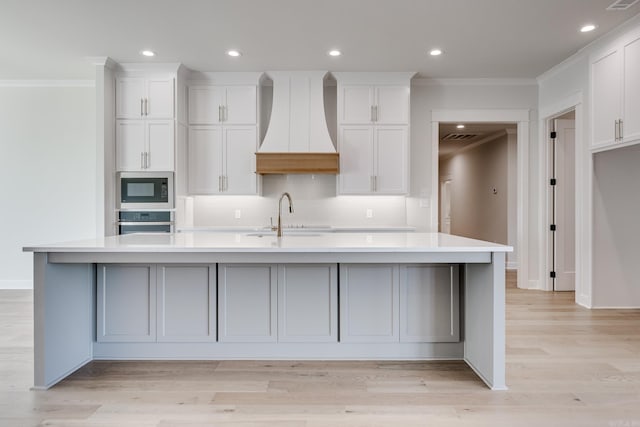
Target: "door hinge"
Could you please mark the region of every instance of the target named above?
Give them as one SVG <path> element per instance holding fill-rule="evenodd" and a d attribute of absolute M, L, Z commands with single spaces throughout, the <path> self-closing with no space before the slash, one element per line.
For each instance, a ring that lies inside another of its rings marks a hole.
<path fill-rule="evenodd" d="M 550 138 L 552 139 L 556 139 L 557 135 L 558 134 L 554 131 L 553 130 L 550 134 Z"/>
<path fill-rule="evenodd" d="M 550 178 L 550 184 L 551 186 L 555 186 L 557 183 L 557 182 L 556 178 L 552 178 L 551 180 Z"/>
<path fill-rule="evenodd" d="M 551 271 L 550 273 L 550 277 L 552 278 L 556 278 L 556 273 L 555 271 Z"/>
<path fill-rule="evenodd" d="M 556 224 L 551 224 L 550 227 L 550 231 L 556 231 Z"/>

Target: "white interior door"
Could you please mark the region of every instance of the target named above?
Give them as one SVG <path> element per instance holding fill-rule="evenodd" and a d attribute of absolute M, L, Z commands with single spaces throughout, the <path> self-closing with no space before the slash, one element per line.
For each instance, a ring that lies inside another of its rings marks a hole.
<path fill-rule="evenodd" d="M 451 181 L 452 180 L 448 179 L 441 182 L 441 202 L 440 207 L 441 211 L 440 215 L 441 221 L 441 233 L 451 234 Z"/>
<path fill-rule="evenodd" d="M 560 119 L 556 121 L 556 145 L 555 174 L 557 181 L 556 187 L 555 214 L 556 233 L 555 244 L 555 267 L 556 275 L 554 290 L 559 291 L 570 291 L 575 290 L 575 156 L 575 119 Z"/>

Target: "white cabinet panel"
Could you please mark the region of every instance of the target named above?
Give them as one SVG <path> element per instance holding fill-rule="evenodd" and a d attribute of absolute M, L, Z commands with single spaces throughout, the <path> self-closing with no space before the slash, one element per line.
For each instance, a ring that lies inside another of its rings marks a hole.
<path fill-rule="evenodd" d="M 117 171 L 141 171 L 145 170 L 156 171 L 174 171 L 174 134 L 173 121 L 169 120 L 118 120 L 116 124 L 116 139 Z"/>
<path fill-rule="evenodd" d="M 342 87 L 342 104 L 340 109 L 341 115 L 339 122 L 346 124 L 370 124 L 373 120 L 373 114 L 372 109 L 375 103 L 373 87 L 360 85 L 352 86 L 346 85 Z"/>
<path fill-rule="evenodd" d="M 412 266 L 400 265 L 400 342 L 459 342 L 459 290 L 458 265 L 430 266 L 418 265 Z"/>
<path fill-rule="evenodd" d="M 608 53 L 592 63 L 593 129 L 593 145 L 599 145 L 610 144 L 615 142 L 617 131 L 615 130 L 617 121 L 621 116 L 621 101 L 622 91 L 620 75 L 620 52 L 615 50 Z"/>
<path fill-rule="evenodd" d="M 396 125 L 409 123 L 409 96 L 410 90 L 408 86 L 382 86 L 376 88 L 376 124 L 389 124 Z"/>
<path fill-rule="evenodd" d="M 225 124 L 254 125 L 257 123 L 257 86 L 231 86 L 226 88 Z"/>
<path fill-rule="evenodd" d="M 158 270 L 158 304 L 157 309 L 158 317 L 157 340 L 167 342 L 212 342 L 216 340 L 216 304 L 215 265 L 190 265 L 186 266 L 172 265 L 159 265 Z"/>
<path fill-rule="evenodd" d="M 219 124 L 222 120 L 222 111 L 221 107 L 224 102 L 224 87 L 213 86 L 190 86 L 188 92 L 188 110 L 189 124 Z"/>
<path fill-rule="evenodd" d="M 219 338 L 220 342 L 275 342 L 277 338 L 277 270 L 276 265 L 241 265 L 219 264 L 218 269 L 219 303 L 218 308 Z"/>
<path fill-rule="evenodd" d="M 135 77 L 121 77 L 116 80 L 116 117 L 120 118 L 139 119 L 143 118 L 156 119 L 170 119 L 174 117 L 174 79 L 171 77 L 151 78 Z"/>
<path fill-rule="evenodd" d="M 337 268 L 336 264 L 326 265 L 306 265 L 288 264 L 278 266 L 278 342 L 336 342 L 338 317 L 337 312 Z"/>
<path fill-rule="evenodd" d="M 375 192 L 382 194 L 395 194 L 406 193 L 408 188 L 408 154 L 409 144 L 407 132 L 409 132 L 405 126 L 385 126 L 376 128 L 376 150 Z"/>
<path fill-rule="evenodd" d="M 188 148 L 188 159 L 189 164 L 188 173 L 188 186 L 190 194 L 215 194 L 220 192 L 221 188 L 221 177 L 223 173 L 222 148 L 223 142 L 222 127 L 204 126 L 195 127 L 193 126 L 189 128 Z"/>
<path fill-rule="evenodd" d="M 120 78 L 116 80 L 116 118 L 140 118 L 144 117 L 144 99 L 146 96 L 146 82 L 144 78 Z"/>
<path fill-rule="evenodd" d="M 340 264 L 340 338 L 342 342 L 399 342 L 399 269 L 397 265 L 366 265 Z"/>
<path fill-rule="evenodd" d="M 174 125 L 172 120 L 150 120 L 146 121 L 147 141 L 147 151 L 146 170 L 153 171 L 174 171 Z"/>
<path fill-rule="evenodd" d="M 343 126 L 340 130 L 340 143 L 339 147 L 340 157 L 340 165 L 339 186 L 341 194 L 360 194 L 373 192 L 374 161 L 374 151 L 373 128 L 369 126 Z"/>
<path fill-rule="evenodd" d="M 146 118 L 153 119 L 169 119 L 174 117 L 174 82 L 173 78 L 152 78 L 147 80 Z"/>
<path fill-rule="evenodd" d="M 97 304 L 97 340 L 103 342 L 144 342 L 155 341 L 156 337 L 156 272 L 155 265 L 109 265 L 98 265 Z"/>
<path fill-rule="evenodd" d="M 134 120 L 118 120 L 116 124 L 116 148 L 117 158 L 116 162 L 118 171 L 139 171 L 144 169 L 144 153 L 146 152 L 145 135 L 146 132 L 145 127 L 146 125 L 144 121 Z"/>
<path fill-rule="evenodd" d="M 257 190 L 257 179 L 255 154 L 257 150 L 257 130 L 255 126 L 248 126 L 244 127 L 224 127 L 224 147 L 222 155 L 223 158 L 224 192 L 231 194 L 256 194 Z"/>
<path fill-rule="evenodd" d="M 624 108 L 623 133 L 624 139 L 628 141 L 640 139 L 640 37 L 624 45 Z"/>

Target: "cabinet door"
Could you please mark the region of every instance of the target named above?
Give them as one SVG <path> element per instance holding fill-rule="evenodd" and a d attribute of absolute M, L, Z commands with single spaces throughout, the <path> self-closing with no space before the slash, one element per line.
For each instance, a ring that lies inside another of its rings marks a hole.
<path fill-rule="evenodd" d="M 257 147 L 257 131 L 255 126 L 237 127 L 225 127 L 223 132 L 225 140 L 224 149 L 224 169 L 225 173 L 224 184 L 224 192 L 231 194 L 257 194 L 257 180 L 255 154 Z"/>
<path fill-rule="evenodd" d="M 410 106 L 409 99 L 410 89 L 406 86 L 381 86 L 376 88 L 376 124 L 409 124 L 409 116 Z"/>
<path fill-rule="evenodd" d="M 146 118 L 155 119 L 170 119 L 174 117 L 174 78 L 152 78 L 147 81 L 147 95 L 145 108 Z"/>
<path fill-rule="evenodd" d="M 146 120 L 147 136 L 147 153 L 146 170 L 155 171 L 174 171 L 174 129 L 172 120 Z"/>
<path fill-rule="evenodd" d="M 254 125 L 257 123 L 257 91 L 256 86 L 231 86 L 226 88 L 226 96 L 225 115 L 224 119 L 225 124 Z"/>
<path fill-rule="evenodd" d="M 377 126 L 375 129 L 375 162 L 376 166 L 375 171 L 375 192 L 382 194 L 402 194 L 407 193 L 408 189 L 409 166 L 408 165 L 408 149 L 409 145 L 408 136 L 408 131 L 406 126 Z"/>
<path fill-rule="evenodd" d="M 459 342 L 459 291 L 458 266 L 451 265 L 437 266 L 415 265 L 417 266 L 400 266 L 400 342 Z"/>
<path fill-rule="evenodd" d="M 97 302 L 97 342 L 147 342 L 156 340 L 156 270 L 155 265 L 123 265 L 98 265 Z"/>
<path fill-rule="evenodd" d="M 224 99 L 225 91 L 224 87 L 216 86 L 190 86 L 188 92 L 188 110 L 189 124 L 220 124 L 222 121 L 222 107 L 224 103 Z"/>
<path fill-rule="evenodd" d="M 275 342 L 277 338 L 277 269 L 275 265 L 241 265 L 219 264 L 218 269 L 219 303 L 218 308 L 219 338 L 220 342 Z"/>
<path fill-rule="evenodd" d="M 339 148 L 340 156 L 339 191 L 342 194 L 370 194 L 373 190 L 373 177 L 374 173 L 373 166 L 374 159 L 373 130 L 373 126 L 342 126 L 340 130 Z"/>
<path fill-rule="evenodd" d="M 116 81 L 116 118 L 140 118 L 144 117 L 144 98 L 146 97 L 145 78 L 118 78 Z"/>
<path fill-rule="evenodd" d="M 373 119 L 372 110 L 374 103 L 374 91 L 371 86 L 359 85 L 344 85 L 341 90 L 341 104 L 338 108 L 340 115 L 338 122 L 341 124 L 371 124 Z"/>
<path fill-rule="evenodd" d="M 337 342 L 337 268 L 336 264 L 326 265 L 287 265 L 278 266 L 278 342 Z"/>
<path fill-rule="evenodd" d="M 170 266 L 158 266 L 158 286 L 157 307 L 158 321 L 157 340 L 167 342 L 212 342 L 216 340 L 216 306 L 215 265 L 192 265 L 184 266 L 176 265 Z"/>
<path fill-rule="evenodd" d="M 592 78 L 593 144 L 595 146 L 615 143 L 615 130 L 616 120 L 621 119 L 621 97 L 622 93 L 621 84 L 620 57 L 620 51 L 612 51 L 601 57 L 592 63 Z"/>
<path fill-rule="evenodd" d="M 399 342 L 399 270 L 397 265 L 366 265 L 340 264 L 340 336 L 342 342 Z"/>
<path fill-rule="evenodd" d="M 144 153 L 146 152 L 145 135 L 145 121 L 141 120 L 116 120 L 116 166 L 118 171 L 139 171 L 144 169 Z"/>
<path fill-rule="evenodd" d="M 206 126 L 195 127 L 191 126 L 189 130 L 188 147 L 188 186 L 190 194 L 218 194 L 221 190 L 222 164 L 222 128 L 217 126 L 206 127 Z"/>
<path fill-rule="evenodd" d="M 628 43 L 624 47 L 624 112 L 623 131 L 624 141 L 630 141 L 640 139 L 640 37 Z"/>

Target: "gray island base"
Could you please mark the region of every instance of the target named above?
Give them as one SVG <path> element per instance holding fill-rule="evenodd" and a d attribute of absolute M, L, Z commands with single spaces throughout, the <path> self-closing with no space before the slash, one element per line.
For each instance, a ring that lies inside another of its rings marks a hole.
<path fill-rule="evenodd" d="M 188 232 L 173 234 L 136 234 L 24 248 L 34 253 L 34 384 L 37 389 L 49 388 L 92 360 L 213 360 L 236 359 L 399 360 L 464 360 L 492 390 L 505 390 L 505 252 L 513 250 L 506 246 L 439 233 L 329 233 L 277 236 L 255 233 Z"/>

